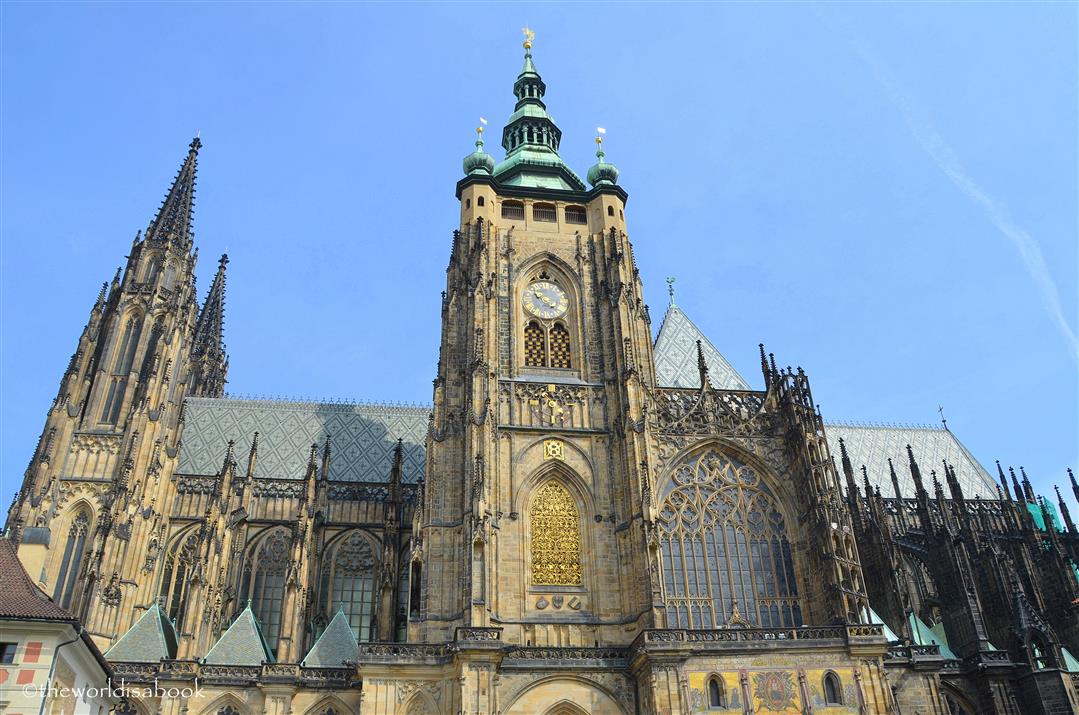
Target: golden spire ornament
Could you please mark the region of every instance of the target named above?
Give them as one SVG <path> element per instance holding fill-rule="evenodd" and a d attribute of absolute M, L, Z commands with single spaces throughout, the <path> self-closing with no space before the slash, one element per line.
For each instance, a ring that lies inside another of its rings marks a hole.
<path fill-rule="evenodd" d="M 524 49 L 529 50 L 532 48 L 532 42 L 535 36 L 535 32 L 526 25 L 522 30 L 525 40 L 523 44 Z"/>

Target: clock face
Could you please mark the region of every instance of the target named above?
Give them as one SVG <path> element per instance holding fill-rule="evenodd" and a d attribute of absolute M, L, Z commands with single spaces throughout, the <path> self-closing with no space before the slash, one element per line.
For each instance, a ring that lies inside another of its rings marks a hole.
<path fill-rule="evenodd" d="M 562 316 L 566 312 L 568 305 L 567 297 L 564 291 L 552 282 L 546 281 L 537 281 L 530 284 L 524 294 L 523 303 L 526 311 L 537 317 L 548 320 Z"/>

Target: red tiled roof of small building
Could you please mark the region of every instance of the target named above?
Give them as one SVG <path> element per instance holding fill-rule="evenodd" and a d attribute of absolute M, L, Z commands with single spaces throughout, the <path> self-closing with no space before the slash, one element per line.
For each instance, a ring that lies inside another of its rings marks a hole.
<path fill-rule="evenodd" d="M 77 620 L 73 614 L 57 605 L 39 588 L 34 584 L 22 565 L 10 540 L 0 536 L 0 581 L 3 585 L 0 589 L 0 618 L 18 619 L 23 618 L 74 622 Z"/>

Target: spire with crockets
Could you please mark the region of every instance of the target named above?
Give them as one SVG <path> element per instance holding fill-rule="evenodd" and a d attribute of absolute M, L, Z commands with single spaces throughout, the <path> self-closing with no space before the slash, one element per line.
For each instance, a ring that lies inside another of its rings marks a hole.
<path fill-rule="evenodd" d="M 223 337 L 226 268 L 229 259 L 226 253 L 220 257 L 219 266 L 198 318 L 193 338 L 192 357 L 194 371 L 196 378 L 192 388 L 194 396 L 211 396 L 218 397 L 223 394 L 228 370 L 228 360 Z"/>
<path fill-rule="evenodd" d="M 192 218 L 197 168 L 197 155 L 202 142 L 197 135 L 189 145 L 189 151 L 158 212 L 146 230 L 146 241 L 164 240 L 175 241 L 183 245 L 190 245 L 193 239 Z"/>

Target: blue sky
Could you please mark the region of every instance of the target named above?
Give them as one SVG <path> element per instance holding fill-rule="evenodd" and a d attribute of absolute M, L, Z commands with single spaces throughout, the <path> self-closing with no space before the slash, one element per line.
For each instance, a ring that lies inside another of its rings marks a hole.
<path fill-rule="evenodd" d="M 627 220 L 657 330 L 667 302 L 665 276 L 677 276 L 678 302 L 747 378 L 760 384 L 756 344 L 763 341 L 782 364 L 804 366 L 826 419 L 935 424 L 942 404 L 950 426 L 983 464 L 1024 465 L 1041 492 L 1066 481 L 1065 467 L 1079 463 L 1077 401 L 1077 7 L 1076 3 L 652 4 L 5 4 L 0 5 L 0 236 L 3 245 L 0 297 L 0 499 L 6 505 L 21 479 L 55 390 L 99 287 L 121 262 L 136 230 L 147 226 L 196 131 L 203 136 L 195 223 L 202 296 L 222 250 L 230 254 L 226 331 L 231 393 L 427 403 L 435 370 L 445 265 L 458 212 L 453 190 L 480 114 L 497 130 L 512 110 L 511 86 L 521 64 L 520 26 L 536 29 L 535 61 L 548 86 L 548 108 L 563 130 L 562 155 L 582 175 L 592 163 L 594 126 L 607 127 L 606 149 L 630 195 Z"/>

